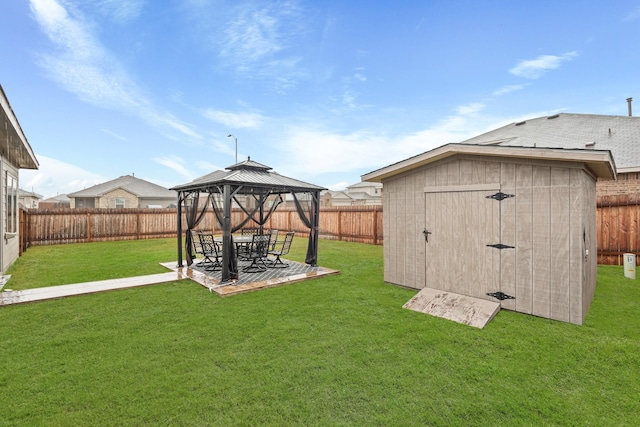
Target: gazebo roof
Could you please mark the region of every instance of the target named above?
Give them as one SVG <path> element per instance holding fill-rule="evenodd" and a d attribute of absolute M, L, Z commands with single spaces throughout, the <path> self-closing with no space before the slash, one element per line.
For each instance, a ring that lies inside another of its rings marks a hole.
<path fill-rule="evenodd" d="M 281 175 L 273 171 L 271 167 L 262 164 L 254 161 L 249 158 L 247 160 L 228 167 L 224 170 L 218 170 L 195 179 L 191 182 L 173 187 L 171 190 L 182 191 L 191 191 L 218 192 L 217 187 L 226 184 L 242 186 L 238 193 L 254 193 L 258 192 L 285 193 L 295 192 L 318 191 L 324 190 L 325 188 Z"/>

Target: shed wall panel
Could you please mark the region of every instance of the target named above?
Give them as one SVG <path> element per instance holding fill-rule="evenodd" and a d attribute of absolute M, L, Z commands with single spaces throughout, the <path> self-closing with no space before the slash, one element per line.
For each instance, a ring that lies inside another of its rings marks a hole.
<path fill-rule="evenodd" d="M 539 316 L 548 318 L 550 314 L 550 286 L 551 274 L 550 269 L 551 259 L 551 255 L 549 251 L 550 245 L 550 222 L 551 218 L 550 211 L 550 167 L 533 166 L 533 206 L 534 210 L 533 227 L 533 314 Z"/>
<path fill-rule="evenodd" d="M 498 202 L 500 211 L 500 242 L 512 246 L 516 246 L 516 205 L 518 201 L 515 197 L 511 197 Z M 512 296 L 516 296 L 516 249 L 511 249 L 501 252 L 500 263 L 500 290 L 506 294 Z M 516 165 L 511 163 L 503 163 L 501 169 L 500 185 L 502 193 L 515 195 L 516 191 Z M 501 302 L 501 307 L 512 310 L 516 309 L 516 299 L 508 299 Z"/>
<path fill-rule="evenodd" d="M 583 282 L 586 278 L 585 274 L 588 257 L 585 259 L 585 252 L 588 248 L 585 240 L 586 234 L 585 221 L 583 209 L 585 195 L 583 187 L 583 173 L 578 170 L 571 170 L 570 187 L 570 210 L 571 220 L 569 238 L 571 242 L 571 253 L 569 263 L 569 292 L 570 296 L 569 305 L 569 321 L 572 323 L 582 324 L 582 286 Z"/>
<path fill-rule="evenodd" d="M 597 277 L 597 239 L 589 237 L 588 245 L 590 254 L 585 265 L 585 275 L 582 286 L 583 291 L 581 324 L 584 319 L 591 302 L 595 293 Z M 595 184 L 590 176 L 583 174 L 583 189 L 584 195 L 583 212 L 586 231 L 586 236 L 596 236 L 596 189 Z"/>
<path fill-rule="evenodd" d="M 484 170 L 483 183 L 491 184 L 496 183 L 500 183 L 501 173 L 501 162 L 493 161 L 481 161 L 484 165 Z"/>
<path fill-rule="evenodd" d="M 533 256 L 533 232 L 534 228 L 533 221 L 534 215 L 533 206 L 534 202 L 533 197 L 533 165 L 528 165 L 518 164 L 516 167 L 516 202 L 515 206 L 516 212 L 516 261 L 516 292 L 515 297 L 516 311 L 530 314 L 533 313 L 533 265 L 534 261 Z"/>
<path fill-rule="evenodd" d="M 571 243 L 570 236 L 571 219 L 570 200 L 570 170 L 565 168 L 550 168 L 550 246 L 549 251 L 551 255 L 550 306 L 550 318 L 566 322 L 570 320 L 569 312 L 570 308 L 570 282 L 569 267 Z"/>
<path fill-rule="evenodd" d="M 385 237 L 385 241 L 383 246 L 384 260 L 384 279 L 388 282 L 398 284 L 402 284 L 398 277 L 397 271 L 399 267 L 400 260 L 396 257 L 398 236 L 396 230 L 396 220 L 398 213 L 397 205 L 398 191 L 402 184 L 402 180 L 398 179 L 385 183 L 386 188 L 383 194 L 385 214 L 383 217 L 383 232 Z"/>

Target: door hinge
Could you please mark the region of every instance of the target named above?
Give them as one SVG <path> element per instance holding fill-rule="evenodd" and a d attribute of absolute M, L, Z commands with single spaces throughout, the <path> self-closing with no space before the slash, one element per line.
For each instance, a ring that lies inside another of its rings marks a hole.
<path fill-rule="evenodd" d="M 492 293 L 487 293 L 486 295 L 493 297 L 501 301 L 508 299 L 515 299 L 515 297 L 508 295 L 500 291 Z"/>
<path fill-rule="evenodd" d="M 515 246 L 512 246 L 499 243 L 500 244 L 488 244 L 485 246 L 496 248 L 500 250 L 505 249 L 515 248 Z"/>
<path fill-rule="evenodd" d="M 515 195 L 513 194 L 506 194 L 502 192 L 500 192 L 493 194 L 485 197 L 487 198 L 494 199 L 494 200 L 501 201 L 507 198 L 515 197 Z"/>

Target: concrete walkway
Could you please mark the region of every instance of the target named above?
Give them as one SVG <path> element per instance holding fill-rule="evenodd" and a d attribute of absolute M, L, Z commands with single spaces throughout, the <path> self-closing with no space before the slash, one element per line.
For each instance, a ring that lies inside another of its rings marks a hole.
<path fill-rule="evenodd" d="M 53 299 L 75 295 L 87 294 L 100 292 L 169 282 L 189 278 L 178 271 L 172 271 L 170 272 L 157 274 L 116 279 L 55 286 L 16 291 L 10 290 L 6 290 L 0 293 L 0 306 L 16 304 Z"/>

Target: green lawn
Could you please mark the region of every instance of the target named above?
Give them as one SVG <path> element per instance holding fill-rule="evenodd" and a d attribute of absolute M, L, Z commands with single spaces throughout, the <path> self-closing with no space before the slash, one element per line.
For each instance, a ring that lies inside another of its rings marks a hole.
<path fill-rule="evenodd" d="M 382 247 L 320 240 L 320 265 L 340 270 L 342 274 L 221 299 L 188 280 L 172 283 L 0 308 L 0 425 L 106 426 L 175 425 L 301 425 L 406 426 L 410 425 L 511 426 L 640 426 L 640 283 L 623 278 L 622 267 L 600 267 L 598 289 L 584 325 L 577 326 L 506 311 L 501 312 L 482 330 L 400 308 L 416 292 L 383 283 Z M 156 263 L 176 259 L 174 239 L 29 248 L 9 273 L 13 275 L 7 286 L 14 289 L 108 278 L 115 275 L 163 272 Z M 297 238 L 292 259 L 303 260 L 306 241 Z"/>

